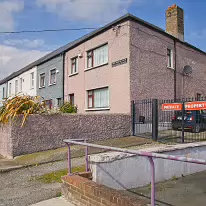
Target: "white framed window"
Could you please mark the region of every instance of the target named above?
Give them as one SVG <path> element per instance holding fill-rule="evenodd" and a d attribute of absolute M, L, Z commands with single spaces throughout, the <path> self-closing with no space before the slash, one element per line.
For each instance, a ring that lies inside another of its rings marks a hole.
<path fill-rule="evenodd" d="M 5 99 L 5 88 L 3 86 L 2 93 L 2 99 Z"/>
<path fill-rule="evenodd" d="M 69 94 L 69 100 L 70 104 L 74 106 L 74 94 Z"/>
<path fill-rule="evenodd" d="M 51 70 L 50 71 L 50 82 L 49 80 L 50 84 L 51 85 L 56 84 L 56 68 Z"/>
<path fill-rule="evenodd" d="M 22 92 L 23 86 L 23 78 L 20 78 L 20 92 Z"/>
<path fill-rule="evenodd" d="M 41 88 L 45 87 L 45 73 L 41 73 L 40 75 L 39 86 Z"/>
<path fill-rule="evenodd" d="M 12 87 L 12 83 L 9 83 L 9 96 L 11 96 Z"/>
<path fill-rule="evenodd" d="M 95 49 L 91 50 L 87 52 L 87 69 L 94 67 L 100 66 L 108 63 L 108 44 L 106 44 L 102 46 Z"/>
<path fill-rule="evenodd" d="M 88 93 L 88 109 L 103 108 L 109 108 L 109 88 L 107 87 L 103 88 L 97 89 L 87 91 Z"/>
<path fill-rule="evenodd" d="M 71 66 L 70 75 L 75 74 L 79 73 L 78 72 L 78 57 L 75 57 L 71 59 Z"/>
<path fill-rule="evenodd" d="M 60 107 L 61 107 L 62 103 L 62 99 L 61 98 L 57 98 L 57 106 Z"/>
<path fill-rule="evenodd" d="M 34 77 L 34 73 L 33 71 L 30 75 L 30 86 L 32 90 L 34 87 L 34 80 L 35 82 Z"/>
<path fill-rule="evenodd" d="M 169 68 L 173 68 L 173 51 L 171 49 L 167 49 L 167 67 Z"/>
<path fill-rule="evenodd" d="M 18 92 L 18 80 L 15 80 L 15 96 Z"/>

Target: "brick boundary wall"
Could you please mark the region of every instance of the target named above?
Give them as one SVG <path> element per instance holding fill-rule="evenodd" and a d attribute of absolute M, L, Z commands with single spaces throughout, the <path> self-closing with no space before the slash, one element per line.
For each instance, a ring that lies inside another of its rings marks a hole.
<path fill-rule="evenodd" d="M 65 199 L 73 203 L 74 205 L 79 206 L 147 206 L 149 202 L 144 199 L 140 197 L 135 198 L 135 199 L 130 197 L 126 195 L 122 195 L 121 192 L 110 188 L 103 185 L 100 185 L 86 178 L 90 176 L 90 174 L 81 173 L 79 174 L 75 174 L 70 176 L 66 176 L 62 177 L 62 193 Z"/>
<path fill-rule="evenodd" d="M 63 140 L 66 139 L 86 139 L 90 141 L 121 137 L 130 136 L 132 132 L 131 125 L 131 116 L 126 114 L 59 114 L 47 115 L 32 115 L 28 117 L 25 124 L 21 129 L 20 123 L 22 122 L 18 120 L 9 125 L 1 126 L 0 129 L 0 154 L 8 158 L 12 158 L 21 155 L 54 149 L 66 146 Z"/>

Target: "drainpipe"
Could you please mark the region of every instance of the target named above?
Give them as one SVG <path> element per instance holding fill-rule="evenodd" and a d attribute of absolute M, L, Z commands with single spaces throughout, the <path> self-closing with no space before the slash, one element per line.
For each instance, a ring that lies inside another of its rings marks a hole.
<path fill-rule="evenodd" d="M 177 77 L 177 61 L 176 46 L 176 39 L 174 39 L 174 59 L 175 63 L 174 68 L 174 99 L 176 102 L 177 94 L 176 96 L 177 88 L 176 90 L 177 85 L 176 84 L 177 80 L 176 75 Z"/>
<path fill-rule="evenodd" d="M 64 88 L 65 84 L 64 86 L 65 80 L 65 53 L 66 52 L 62 53 L 63 59 L 63 104 L 64 102 Z"/>

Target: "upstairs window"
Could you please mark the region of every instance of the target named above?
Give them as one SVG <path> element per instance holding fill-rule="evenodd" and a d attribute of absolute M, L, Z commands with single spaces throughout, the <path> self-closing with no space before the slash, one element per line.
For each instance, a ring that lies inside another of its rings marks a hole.
<path fill-rule="evenodd" d="M 20 92 L 22 92 L 23 84 L 23 78 L 20 78 Z"/>
<path fill-rule="evenodd" d="M 3 87 L 2 95 L 2 99 L 5 99 L 5 88 Z"/>
<path fill-rule="evenodd" d="M 11 96 L 12 87 L 12 83 L 9 83 L 9 96 Z"/>
<path fill-rule="evenodd" d="M 109 91 L 108 87 L 104 88 L 92 90 L 89 90 L 88 93 L 88 106 L 89 110 L 91 108 L 108 108 L 109 106 Z"/>
<path fill-rule="evenodd" d="M 71 61 L 71 69 L 70 73 L 71 75 L 74 74 L 78 73 L 78 58 L 76 57 L 74 58 L 72 58 Z"/>
<path fill-rule="evenodd" d="M 93 50 L 88 51 L 87 54 L 87 67 L 88 69 L 94 67 L 100 66 L 105 64 L 108 63 L 108 44 L 105 45 L 100 47 L 99 47 Z"/>
<path fill-rule="evenodd" d="M 167 67 L 169 68 L 173 68 L 173 51 L 171 49 L 167 49 Z"/>
<path fill-rule="evenodd" d="M 51 71 L 50 69 L 50 85 L 56 84 L 56 69 L 52 69 Z"/>
<path fill-rule="evenodd" d="M 35 82 L 34 77 L 34 72 L 33 72 L 29 75 L 31 75 L 30 79 L 31 77 L 31 86 L 30 84 L 32 90 L 34 87 L 34 80 Z"/>
<path fill-rule="evenodd" d="M 15 96 L 18 92 L 18 80 L 15 80 Z"/>
<path fill-rule="evenodd" d="M 41 73 L 43 74 L 40 74 L 40 83 L 39 84 L 40 88 L 41 88 L 45 87 L 45 73 Z"/>

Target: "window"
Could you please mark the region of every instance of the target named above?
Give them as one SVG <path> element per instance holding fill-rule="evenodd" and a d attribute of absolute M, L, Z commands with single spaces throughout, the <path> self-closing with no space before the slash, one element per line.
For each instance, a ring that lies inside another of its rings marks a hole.
<path fill-rule="evenodd" d="M 3 87 L 2 95 L 2 99 L 6 98 L 5 97 L 5 88 Z"/>
<path fill-rule="evenodd" d="M 18 92 L 18 80 L 15 80 L 15 94 L 19 93 Z"/>
<path fill-rule="evenodd" d="M 24 79 L 20 78 L 20 91 L 22 91 L 23 85 L 23 80 Z"/>
<path fill-rule="evenodd" d="M 72 58 L 71 61 L 71 69 L 70 73 L 71 75 L 74 74 L 78 73 L 78 58 L 76 57 L 74 58 Z"/>
<path fill-rule="evenodd" d="M 12 84 L 13 83 L 9 83 L 9 96 L 11 96 Z"/>
<path fill-rule="evenodd" d="M 62 102 L 61 98 L 57 98 L 57 105 L 59 108 L 62 104 Z"/>
<path fill-rule="evenodd" d="M 197 98 L 196 96 L 197 101 L 200 101 L 202 97 L 203 96 L 199 93 L 197 93 Z"/>
<path fill-rule="evenodd" d="M 106 88 L 104 88 L 92 90 L 88 91 L 88 108 L 108 108 L 109 106 L 109 91 L 108 87 Z"/>
<path fill-rule="evenodd" d="M 31 75 L 31 79 L 30 83 L 31 81 L 31 86 L 30 84 L 32 90 L 34 87 L 34 72 L 33 72 L 29 75 Z"/>
<path fill-rule="evenodd" d="M 173 53 L 171 49 L 167 49 L 167 67 L 172 68 L 173 68 Z"/>
<path fill-rule="evenodd" d="M 74 94 L 69 94 L 69 101 L 71 105 L 74 105 Z"/>
<path fill-rule="evenodd" d="M 50 69 L 50 85 L 56 84 L 56 69 L 52 69 L 51 71 Z"/>
<path fill-rule="evenodd" d="M 45 87 L 45 73 L 41 73 L 43 74 L 40 74 L 40 86 L 39 84 L 40 88 Z"/>
<path fill-rule="evenodd" d="M 46 107 L 47 106 L 50 110 L 52 107 L 52 100 L 51 99 L 49 100 L 45 100 Z"/>
<path fill-rule="evenodd" d="M 90 68 L 102 65 L 108 63 L 108 44 L 105 45 L 100 47 L 99 47 L 93 50 L 88 51 L 87 54 L 87 68 Z"/>

